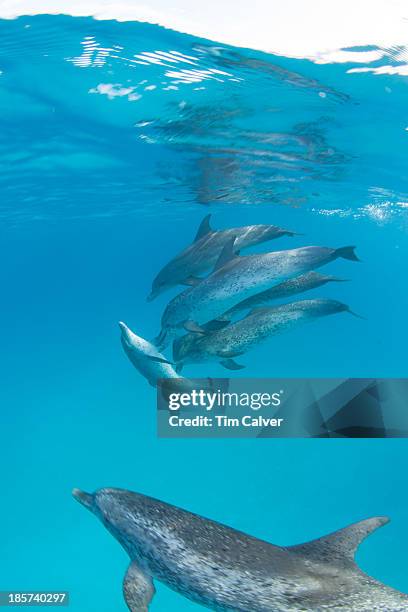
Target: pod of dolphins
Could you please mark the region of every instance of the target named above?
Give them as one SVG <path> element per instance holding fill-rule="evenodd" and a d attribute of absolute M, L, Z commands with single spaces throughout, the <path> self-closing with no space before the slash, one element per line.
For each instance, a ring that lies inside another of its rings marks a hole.
<path fill-rule="evenodd" d="M 74 488 L 73 497 L 102 522 L 128 553 L 130 561 L 123 583 L 123 595 L 130 612 L 148 612 L 155 595 L 154 581 L 159 581 L 190 600 L 209 609 L 226 612 L 321 612 L 328 609 L 354 612 L 408 612 L 408 596 L 380 583 L 363 572 L 353 560 L 359 545 L 367 536 L 389 521 L 386 517 L 369 518 L 307 543 L 283 547 L 274 545 L 183 509 L 132 491 L 105 487 L 92 494 Z M 285 235 L 296 234 L 274 226 L 257 225 L 220 231 L 211 230 L 208 215 L 202 222 L 194 243 L 167 264 L 154 279 L 149 301 L 179 283 L 190 287 L 170 301 L 163 315 L 161 332 L 155 344 L 136 335 L 124 323 L 120 323 L 122 345 L 130 361 L 153 387 L 164 377 L 166 384 L 184 386 L 194 382 L 180 377 L 179 373 L 184 364 L 218 361 L 227 368 L 234 370 L 243 368 L 235 359 L 272 336 L 325 316 L 350 311 L 347 305 L 332 299 L 308 299 L 275 305 L 269 302 L 287 298 L 342 279 L 321 274 L 314 270 L 340 257 L 358 262 L 353 247 L 331 248 L 314 246 L 241 256 L 239 250 Z M 161 352 L 173 338 L 173 361 L 168 360 Z M 198 277 L 212 268 L 207 277 Z"/>
<path fill-rule="evenodd" d="M 359 262 L 352 245 L 339 248 L 313 246 L 241 255 L 240 251 L 284 236 L 299 236 L 296 232 L 272 225 L 254 225 L 218 230 L 211 229 L 210 214 L 201 223 L 193 242 L 164 266 L 153 281 L 151 292 L 147 299 L 151 301 L 166 291 L 178 285 L 188 287 L 169 301 L 163 313 L 160 333 L 152 343 L 137 335 L 121 321 L 122 344 L 130 361 L 152 386 L 156 386 L 159 379 L 166 378 L 170 379 L 181 378 L 180 373 L 186 364 L 211 362 L 218 362 L 231 371 L 246 367 L 235 360 L 271 337 L 323 317 L 342 312 L 354 314 L 347 305 L 332 299 L 310 299 L 270 305 L 277 300 L 284 300 L 327 284 L 345 280 L 336 277 L 322 274 L 315 270 L 339 258 Z M 173 358 L 167 358 L 162 352 L 173 341 Z"/>

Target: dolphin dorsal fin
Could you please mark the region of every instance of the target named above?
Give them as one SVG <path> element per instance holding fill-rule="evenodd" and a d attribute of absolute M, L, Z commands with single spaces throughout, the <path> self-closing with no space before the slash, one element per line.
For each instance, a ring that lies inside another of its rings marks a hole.
<path fill-rule="evenodd" d="M 210 225 L 211 214 L 209 214 L 205 216 L 201 222 L 194 240 L 194 242 L 196 242 L 205 236 L 213 231 Z"/>
<path fill-rule="evenodd" d="M 214 272 L 222 267 L 232 260 L 239 256 L 239 252 L 234 252 L 234 244 L 237 236 L 232 236 L 224 246 L 215 265 L 213 272 Z"/>
<path fill-rule="evenodd" d="M 299 545 L 287 547 L 287 550 L 308 558 L 312 560 L 347 566 L 354 565 L 354 557 L 359 546 L 365 538 L 376 530 L 389 522 L 388 517 L 374 517 L 356 523 L 321 538 Z"/>

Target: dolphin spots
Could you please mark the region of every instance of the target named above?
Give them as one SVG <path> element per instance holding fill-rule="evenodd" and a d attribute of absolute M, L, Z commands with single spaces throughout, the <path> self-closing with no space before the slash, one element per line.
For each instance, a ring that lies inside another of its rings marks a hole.
<path fill-rule="evenodd" d="M 196 386 L 195 381 L 181 377 L 176 369 L 174 364 L 161 354 L 157 350 L 153 344 L 136 334 L 122 322 L 120 322 L 121 338 L 122 345 L 127 356 L 132 364 L 136 369 L 149 383 L 152 387 L 156 388 L 160 379 L 161 381 L 160 391 L 166 401 L 170 393 L 190 393 Z M 200 385 L 205 389 L 212 392 L 220 387 L 220 383 L 215 384 L 211 377 L 204 380 L 200 380 Z M 222 386 L 226 390 L 228 387 L 228 381 L 225 381 Z"/>
<path fill-rule="evenodd" d="M 286 280 L 323 266 L 338 258 L 343 258 L 358 261 L 353 247 L 345 247 L 338 249 L 316 246 L 304 247 L 288 250 L 240 256 L 235 252 L 235 239 L 231 238 L 222 251 L 215 266 L 213 273 L 196 285 L 173 298 L 166 308 L 162 318 L 162 336 L 165 340 L 159 347 L 164 348 L 167 344 L 166 336 L 178 334 L 177 330 L 195 325 L 196 329 L 217 318 L 244 300 L 269 289 L 278 281 Z"/>
<path fill-rule="evenodd" d="M 202 221 L 192 244 L 168 262 L 157 275 L 153 282 L 151 292 L 147 299 L 151 301 L 165 291 L 177 285 L 193 286 L 200 282 L 201 276 L 211 268 L 215 263 L 225 245 L 232 236 L 236 238 L 235 247 L 236 251 L 250 247 L 284 236 L 296 236 L 294 232 L 272 225 L 255 225 L 219 230 L 212 229 L 210 222 L 211 215 L 207 215 Z"/>
<path fill-rule="evenodd" d="M 156 348 L 153 344 L 141 337 L 136 335 L 125 323 L 119 321 L 119 325 L 121 332 L 121 342 L 124 350 L 130 361 L 133 365 L 147 380 L 154 388 L 157 384 L 157 381 L 162 378 L 177 378 L 178 376 L 171 362 L 164 357 Z"/>
<path fill-rule="evenodd" d="M 155 594 L 154 580 L 160 581 L 181 595 L 210 609 L 247 612 L 264 612 L 268 610 L 287 612 L 300 609 L 309 612 L 326 609 L 328 602 L 332 609 L 341 609 L 350 612 L 372 612 L 379 609 L 397 612 L 408 610 L 408 596 L 377 581 L 362 572 L 353 559 L 361 542 L 377 529 L 387 524 L 389 519 L 385 517 L 369 518 L 318 539 L 298 545 L 283 547 L 271 544 L 224 525 L 153 498 L 121 489 L 107 488 L 90 495 L 75 488 L 73 495 L 79 502 L 96 515 L 129 555 L 130 562 L 123 584 L 123 594 L 130 612 L 148 611 Z"/>
<path fill-rule="evenodd" d="M 217 331 L 207 333 L 201 336 L 194 334 L 189 334 L 178 339 L 173 343 L 173 358 L 176 363 L 176 370 L 181 371 L 183 365 L 187 363 L 197 363 L 213 361 L 218 361 L 226 368 L 232 370 L 241 370 L 244 366 L 236 362 L 235 358 L 243 355 L 261 343 L 273 336 L 299 327 L 304 324 L 326 316 L 342 312 L 350 312 L 348 306 L 335 300 L 319 299 L 305 300 L 273 307 L 254 308 L 246 317 Z"/>
<path fill-rule="evenodd" d="M 263 292 L 257 294 L 239 303 L 234 307 L 219 317 L 219 320 L 229 321 L 244 311 L 260 306 L 279 299 L 290 297 L 296 294 L 306 292 L 320 287 L 331 282 L 345 282 L 346 279 L 339 278 L 334 276 L 325 275 L 312 271 L 282 282 Z"/>
<path fill-rule="evenodd" d="M 199 363 L 217 360 L 230 370 L 240 370 L 245 366 L 235 359 L 266 338 L 314 318 L 313 308 L 300 308 L 290 304 L 282 305 L 273 313 L 259 310 L 276 301 L 286 299 L 300 293 L 317 289 L 331 283 L 340 283 L 343 279 L 315 271 L 339 258 L 355 262 L 360 261 L 353 246 L 335 248 L 316 246 L 302 246 L 298 248 L 241 255 L 241 250 L 283 236 L 302 236 L 298 233 L 268 224 L 249 225 L 214 231 L 211 225 L 211 214 L 202 220 L 192 244 L 166 264 L 153 281 L 151 299 L 173 286 L 181 284 L 187 287 L 170 300 L 162 315 L 160 332 L 152 343 L 134 334 L 126 326 L 122 327 L 122 345 L 131 362 L 152 385 L 156 386 L 159 378 L 178 378 L 185 363 Z M 162 352 L 173 342 L 173 361 Z M 211 266 L 212 270 L 207 276 L 203 276 Z"/>

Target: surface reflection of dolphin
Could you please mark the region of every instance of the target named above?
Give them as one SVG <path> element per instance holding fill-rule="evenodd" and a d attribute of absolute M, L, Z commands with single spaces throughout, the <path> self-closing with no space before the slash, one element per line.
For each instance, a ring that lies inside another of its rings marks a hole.
<path fill-rule="evenodd" d="M 208 53 L 211 53 L 221 67 L 231 69 L 248 68 L 257 73 L 263 73 L 294 87 L 314 91 L 321 92 L 340 102 L 351 102 L 350 96 L 342 92 L 327 85 L 316 79 L 305 76 L 299 72 L 288 69 L 275 62 L 265 60 L 260 57 L 249 57 L 235 51 L 229 51 L 224 48 L 216 48 L 217 52 L 213 52 L 214 47 L 199 44 L 196 48 Z"/>

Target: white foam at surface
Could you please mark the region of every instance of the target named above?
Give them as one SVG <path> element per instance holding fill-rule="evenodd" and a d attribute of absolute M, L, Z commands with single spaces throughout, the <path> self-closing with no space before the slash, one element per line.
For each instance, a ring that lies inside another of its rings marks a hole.
<path fill-rule="evenodd" d="M 74 16 L 92 16 L 98 19 L 112 19 L 120 21 L 138 21 L 147 22 L 222 43 L 295 57 L 310 58 L 318 62 L 373 61 L 375 55 L 358 60 L 354 51 L 347 60 L 347 51 L 336 55 L 337 50 L 354 46 L 375 45 L 385 48 L 401 45 L 405 46 L 408 39 L 408 6 L 406 0 L 310 0 L 196 0 L 150 0 L 145 5 L 137 0 L 0 0 L 0 18 L 14 18 L 22 15 L 53 14 L 66 14 Z"/>

